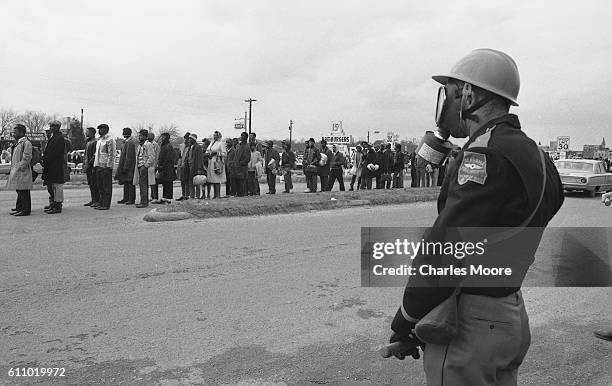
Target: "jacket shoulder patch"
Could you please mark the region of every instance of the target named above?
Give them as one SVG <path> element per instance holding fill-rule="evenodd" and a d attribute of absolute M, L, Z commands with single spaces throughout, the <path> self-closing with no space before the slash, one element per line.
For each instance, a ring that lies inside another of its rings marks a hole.
<path fill-rule="evenodd" d="M 487 173 L 486 169 L 487 165 L 486 159 L 486 155 L 481 153 L 466 151 L 458 171 L 458 184 L 463 185 L 469 181 L 484 185 L 487 177 Z"/>

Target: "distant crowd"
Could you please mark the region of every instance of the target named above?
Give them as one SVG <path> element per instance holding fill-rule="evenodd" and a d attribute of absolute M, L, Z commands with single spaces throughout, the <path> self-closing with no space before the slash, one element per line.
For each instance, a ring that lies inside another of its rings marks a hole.
<path fill-rule="evenodd" d="M 284 186 L 283 193 L 293 193 L 293 173 L 296 169 L 296 157 L 289 142 L 281 141 L 281 152 L 276 150 L 273 141 L 258 141 L 254 132 L 241 134 L 240 138 L 224 139 L 218 130 L 211 137 L 199 141 L 195 133 L 186 133 L 178 151 L 171 146 L 169 133 L 163 133 L 157 138 L 146 129 L 134 134 L 130 128 L 123 128 L 124 139 L 117 166 L 115 158 L 118 150 L 106 124 L 86 128 L 87 141 L 83 155 L 71 149 L 70 142 L 61 131 L 61 123 L 53 120 L 46 131 L 48 141 L 43 153 L 27 139 L 25 125 L 16 125 L 13 131 L 15 142 L 11 149 L 2 155 L 2 159 L 9 158 L 12 166 L 6 188 L 17 190 L 17 200 L 11 214 L 15 216 L 25 216 L 31 213 L 30 190 L 39 173 L 49 193 L 49 204 L 43 210 L 49 214 L 61 213 L 63 202 L 63 185 L 71 178 L 67 163 L 81 164 L 90 190 L 90 201 L 84 204 L 98 210 L 109 210 L 111 205 L 113 179 L 123 186 L 123 198 L 116 203 L 144 208 L 152 204 L 165 204 L 173 201 L 173 182 L 178 179 L 181 184 L 181 194 L 176 200 L 221 198 L 221 186 L 226 196 L 260 195 L 260 177 L 266 176 L 268 188 L 267 194 L 276 194 L 277 177 L 281 175 Z M 337 182 L 340 191 L 345 191 L 344 175 L 347 168 L 350 176 L 349 190 L 360 189 L 391 189 L 404 187 L 404 170 L 409 167 L 411 175 L 411 187 L 424 187 L 441 185 L 446 164 L 453 159 L 452 154 L 440 168 L 432 165 L 413 152 L 409 154 L 404 153 L 399 143 L 392 152 L 391 144 L 373 145 L 363 141 L 349 158 L 333 143 L 330 148 L 324 139 L 318 143 L 311 137 L 307 142 L 302 162 L 307 188 L 304 192 L 331 191 Z M 138 187 L 138 204 L 136 193 Z"/>

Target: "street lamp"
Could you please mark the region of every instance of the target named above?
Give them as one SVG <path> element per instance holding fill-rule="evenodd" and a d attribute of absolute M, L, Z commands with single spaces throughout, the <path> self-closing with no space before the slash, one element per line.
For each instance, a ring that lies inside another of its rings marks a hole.
<path fill-rule="evenodd" d="M 289 143 L 291 147 L 292 141 L 292 122 L 293 124 L 292 120 L 290 120 L 289 129 L 288 127 L 289 131 Z"/>

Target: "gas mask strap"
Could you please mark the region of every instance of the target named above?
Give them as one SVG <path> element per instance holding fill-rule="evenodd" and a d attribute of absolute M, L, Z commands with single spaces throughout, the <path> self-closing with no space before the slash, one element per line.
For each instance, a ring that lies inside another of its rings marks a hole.
<path fill-rule="evenodd" d="M 491 94 L 486 96 L 471 107 L 467 109 L 463 109 L 465 99 L 469 90 L 467 89 L 471 90 L 471 86 L 467 82 L 463 88 L 462 92 L 463 92 L 461 103 L 460 120 L 471 120 L 477 122 L 479 121 L 478 117 L 472 113 L 474 112 L 488 103 L 494 98 Z"/>

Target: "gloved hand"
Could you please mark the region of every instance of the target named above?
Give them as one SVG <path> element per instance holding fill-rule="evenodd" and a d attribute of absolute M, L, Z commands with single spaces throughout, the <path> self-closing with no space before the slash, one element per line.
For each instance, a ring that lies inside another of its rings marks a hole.
<path fill-rule="evenodd" d="M 393 332 L 390 338 L 390 345 L 386 346 L 382 351 L 381 354 L 385 359 L 393 355 L 400 360 L 402 360 L 409 355 L 416 359 L 420 359 L 419 347 L 424 350 L 425 344 L 421 341 L 412 333 L 407 336 L 401 336 L 397 333 Z"/>

